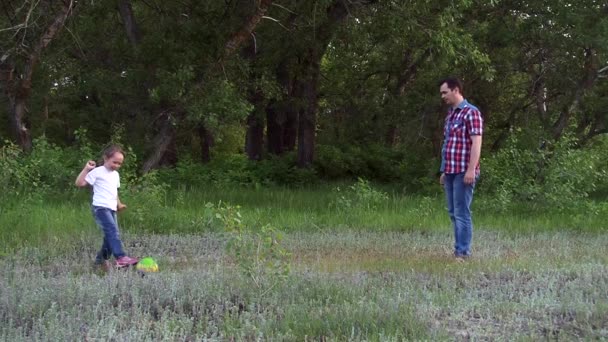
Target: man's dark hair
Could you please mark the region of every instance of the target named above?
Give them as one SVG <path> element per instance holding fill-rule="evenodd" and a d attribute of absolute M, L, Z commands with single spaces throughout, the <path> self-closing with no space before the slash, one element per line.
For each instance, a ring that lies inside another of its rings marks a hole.
<path fill-rule="evenodd" d="M 463 87 L 462 83 L 458 78 L 450 77 L 448 78 L 443 79 L 439 82 L 439 86 L 443 85 L 444 83 L 447 84 L 447 85 L 450 90 L 454 90 L 456 88 L 460 89 L 459 90 L 460 94 L 464 94 L 463 91 Z"/>

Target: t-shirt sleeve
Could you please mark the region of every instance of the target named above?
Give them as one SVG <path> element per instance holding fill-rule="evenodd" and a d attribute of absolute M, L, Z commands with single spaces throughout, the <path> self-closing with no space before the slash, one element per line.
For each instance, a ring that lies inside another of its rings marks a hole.
<path fill-rule="evenodd" d="M 85 180 L 89 185 L 93 185 L 95 182 L 97 178 L 97 168 L 96 168 L 92 170 L 85 176 Z"/>
<path fill-rule="evenodd" d="M 474 109 L 470 111 L 469 115 L 467 115 L 467 119 L 469 131 L 470 136 L 471 135 L 482 135 L 483 133 L 483 119 L 480 111 L 476 109 Z"/>

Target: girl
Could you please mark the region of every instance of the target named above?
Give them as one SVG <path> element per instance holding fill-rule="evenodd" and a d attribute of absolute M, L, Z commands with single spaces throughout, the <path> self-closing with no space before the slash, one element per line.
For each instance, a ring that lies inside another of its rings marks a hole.
<path fill-rule="evenodd" d="M 105 268 L 109 268 L 109 263 L 108 259 L 113 255 L 115 259 L 115 266 L 120 268 L 136 264 L 138 259 L 127 256 L 123 249 L 119 234 L 116 212 L 125 209 L 127 206 L 120 202 L 118 195 L 118 189 L 120 186 L 120 180 L 118 170 L 121 166 L 123 162 L 125 154 L 123 150 L 117 145 L 112 145 L 103 150 L 103 165 L 98 167 L 94 161 L 89 160 L 78 176 L 75 182 L 76 186 L 83 187 L 89 185 L 93 187 L 93 191 L 92 210 L 95 221 L 104 233 L 104 238 L 102 246 L 96 257 L 95 263 Z"/>

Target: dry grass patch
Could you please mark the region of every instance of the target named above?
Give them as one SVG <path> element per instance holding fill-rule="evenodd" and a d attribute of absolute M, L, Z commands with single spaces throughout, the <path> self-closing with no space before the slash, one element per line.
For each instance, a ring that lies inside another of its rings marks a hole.
<path fill-rule="evenodd" d="M 31 248 L 0 258 L 0 340 L 132 340 L 145 341 L 168 340 L 276 340 L 297 341 L 306 339 L 363 341 L 436 340 L 467 340 L 608 339 L 608 238 L 605 234 L 547 233 L 532 235 L 508 235 L 480 229 L 475 234 L 474 258 L 459 264 L 450 256 L 451 232 L 341 232 L 289 233 L 284 240 L 285 247 L 292 253 L 292 271 L 287 281 L 266 292 L 258 291 L 224 252 L 225 237 L 220 234 L 190 235 L 125 235 L 126 246 L 133 255 L 156 257 L 162 271 L 143 278 L 130 271 L 99 274 L 91 267 L 99 237 L 83 237 L 67 243 L 58 241 L 41 248 Z"/>

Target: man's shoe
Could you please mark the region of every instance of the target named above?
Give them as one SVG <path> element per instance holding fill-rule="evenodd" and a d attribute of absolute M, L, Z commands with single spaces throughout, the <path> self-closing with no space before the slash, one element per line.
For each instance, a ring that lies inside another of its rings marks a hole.
<path fill-rule="evenodd" d="M 118 258 L 115 262 L 115 266 L 119 268 L 127 267 L 138 263 L 138 259 L 127 256 L 125 256 Z"/>
<path fill-rule="evenodd" d="M 458 254 L 456 254 L 454 255 L 455 261 L 459 262 L 463 262 L 467 261 L 470 257 L 470 255 Z"/>

